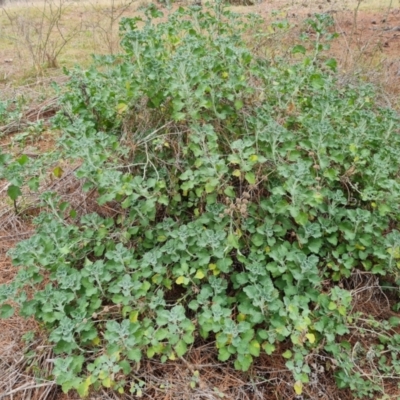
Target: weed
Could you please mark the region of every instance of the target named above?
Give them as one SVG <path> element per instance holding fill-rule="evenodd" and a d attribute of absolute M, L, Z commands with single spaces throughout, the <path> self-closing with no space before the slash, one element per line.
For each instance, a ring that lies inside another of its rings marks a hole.
<path fill-rule="evenodd" d="M 374 105 L 374 90 L 368 85 L 347 86 L 338 84 L 335 60 L 323 56 L 331 38 L 331 17 L 319 14 L 306 22 L 312 34 L 291 49 L 297 62 L 268 61 L 251 53 L 241 36 L 258 21 L 255 17 L 244 19 L 216 5 L 215 10 L 195 6 L 172 13 L 166 22 L 154 23 L 163 14 L 152 5 L 146 11 L 144 20 L 124 18 L 121 23 L 123 54 L 96 58 L 90 70 L 70 70 L 68 88 L 62 98 L 62 111 L 53 121 L 61 132 L 59 157 L 80 165 L 75 175 L 84 182 L 84 191 L 95 190 L 99 205 L 117 203 L 121 211 L 112 219 L 94 213 L 79 216 L 68 202 L 61 202 L 55 193 L 46 192 L 41 196 L 49 211 L 36 218 L 37 233 L 11 251 L 14 264 L 21 267 L 13 283 L 0 286 L 1 317 L 9 317 L 14 311 L 9 298 L 19 304 L 21 316 L 33 316 L 47 328 L 56 356 L 53 374 L 65 392 L 75 388 L 82 397 L 102 387 L 140 395 L 146 383 L 127 380 L 142 359 L 156 357 L 164 362 L 184 356 L 198 337 L 215 342 L 220 362 L 232 361 L 237 370 L 247 371 L 262 351 L 271 356 L 282 341 L 288 347 L 282 355 L 294 379 L 293 392 L 301 396 L 311 376 L 310 356 L 322 354 L 334 360 L 338 385 L 372 398 L 381 389 L 380 378 L 394 376 L 398 368 L 398 337 L 393 332 L 399 321 L 378 322 L 389 334 L 371 353 L 361 346 L 352 349 L 345 339 L 358 315 L 352 312 L 353 291 L 345 289 L 341 282 L 359 269 L 376 276 L 390 276 L 399 285 L 400 234 L 398 230 L 400 195 L 398 156 L 400 148 L 397 113 Z M 24 172 L 34 161 L 25 156 L 15 160 L 1 154 L 2 170 L 14 187 L 9 197 L 15 202 L 29 176 Z M 354 356 L 356 351 L 375 362 L 376 374 L 362 374 Z M 32 298 L 27 295 L 26 285 L 35 288 Z M 194 374 L 190 385 L 195 388 L 199 377 Z M 53 174 L 61 178 L 63 170 L 54 168 Z"/>

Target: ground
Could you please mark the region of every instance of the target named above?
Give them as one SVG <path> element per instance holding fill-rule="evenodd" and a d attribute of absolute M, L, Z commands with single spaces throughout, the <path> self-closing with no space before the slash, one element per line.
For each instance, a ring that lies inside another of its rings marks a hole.
<path fill-rule="evenodd" d="M 400 79 L 400 4 L 396 1 L 347 1 L 343 0 L 307 1 L 302 2 L 273 0 L 250 6 L 232 6 L 234 10 L 241 12 L 257 12 L 265 19 L 266 24 L 274 18 L 287 18 L 294 29 L 301 24 L 303 19 L 315 12 L 329 12 L 334 17 L 339 38 L 333 43 L 330 54 L 338 59 L 343 80 L 351 80 L 356 76 L 376 84 L 380 89 L 381 101 L 397 109 L 399 105 Z M 221 368 L 211 347 L 203 344 L 191 351 L 186 359 L 170 363 L 166 366 L 151 361 L 140 367 L 156 377 L 165 388 L 155 387 L 146 398 L 165 399 L 213 398 L 242 399 L 293 399 L 291 388 L 285 382 L 286 373 L 282 357 L 261 357 L 250 374 L 241 374 L 228 367 Z M 43 96 L 49 93 L 49 81 L 54 80 L 63 81 L 61 69 L 63 65 L 70 66 L 84 58 L 84 63 L 88 61 L 87 53 L 112 51 L 116 51 L 115 32 L 109 33 L 112 37 L 107 46 L 102 43 L 98 28 L 100 24 L 96 10 L 76 2 L 70 4 L 67 13 L 74 22 L 87 21 L 86 27 L 61 52 L 53 69 L 42 71 L 35 70 L 34 63 L 22 39 L 14 38 L 10 23 L 11 14 L 22 7 L 27 7 L 25 3 L 8 6 L 9 17 L 3 13 L 0 20 L 3 24 L 0 28 L 0 100 L 30 98 L 31 104 L 21 117 L 22 122 L 27 119 L 32 121 L 43 113 Z M 26 349 L 21 336 L 32 329 L 40 333 L 40 327 L 33 321 L 15 317 L 0 322 L 0 399 L 51 399 L 64 400 L 78 398 L 62 394 L 51 382 L 34 380 L 36 366 L 22 357 Z M 7 182 L 0 180 L 0 284 L 10 282 L 17 271 L 5 254 L 9 249 L 32 232 L 29 216 L 15 216 L 12 205 L 6 198 Z M 316 360 L 314 388 L 307 398 L 332 399 L 350 399 L 354 398 L 349 392 L 336 390 L 330 371 L 320 371 Z M 16 153 L 26 145 L 26 141 L 16 141 L 16 132 L 0 125 L 0 147 Z M 376 314 L 390 312 L 385 299 L 374 292 L 369 298 L 359 298 L 364 307 L 370 307 L 369 311 Z M 35 361 L 42 369 L 51 363 L 52 354 L 39 334 L 39 362 L 36 355 Z M 37 152 L 51 145 L 53 139 L 50 134 L 46 134 L 30 144 Z M 188 389 L 195 370 L 199 370 L 198 394 Z M 136 15 L 141 4 L 134 3 L 121 14 L 127 16 Z M 257 385 L 251 385 L 251 373 L 265 377 L 265 382 Z M 394 384 L 387 387 L 388 399 L 400 396 Z M 114 398 L 105 392 L 91 398 Z M 52 104 L 46 104 L 48 115 L 52 114 Z M 159 5 L 166 12 L 165 6 Z"/>

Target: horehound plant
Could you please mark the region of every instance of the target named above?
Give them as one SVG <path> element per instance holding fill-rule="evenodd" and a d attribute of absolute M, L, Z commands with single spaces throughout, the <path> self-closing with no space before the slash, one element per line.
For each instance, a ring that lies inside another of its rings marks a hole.
<path fill-rule="evenodd" d="M 14 310 L 8 299 L 14 299 L 22 316 L 33 316 L 48 330 L 55 357 L 53 375 L 65 392 L 75 388 L 82 397 L 103 387 L 138 395 L 147 388 L 135 379 L 135 371 L 143 360 L 155 358 L 163 363 L 183 356 L 201 339 L 215 344 L 220 362 L 233 364 L 237 370 L 248 371 L 261 354 L 271 355 L 284 346 L 281 356 L 293 376 L 292 389 L 295 395 L 307 394 L 319 365 L 334 372 L 339 388 L 349 387 L 360 397 L 374 398 L 384 391 L 382 380 L 396 379 L 399 342 L 398 317 L 380 321 L 352 311 L 356 292 L 349 279 L 358 272 L 376 277 L 380 290 L 387 290 L 381 280 L 389 280 L 398 304 L 400 234 L 398 230 L 400 195 L 398 157 L 400 146 L 397 113 L 374 105 L 374 89 L 368 85 L 339 86 L 335 60 L 323 56 L 331 17 L 317 14 L 306 22 L 313 35 L 292 49 L 292 61 L 265 59 L 252 54 L 241 35 L 260 21 L 255 16 L 241 17 L 217 7 L 216 11 L 196 6 L 177 10 L 164 22 L 156 20 L 163 15 L 153 6 L 148 8 L 144 19 L 124 19 L 121 24 L 123 54 L 96 58 L 90 70 L 70 70 L 68 88 L 61 100 L 62 110 L 53 123 L 62 133 L 59 143 L 60 158 L 81 165 L 75 172 L 85 191 L 96 193 L 98 205 L 112 205 L 117 213 L 107 217 L 95 213 L 81 214 L 51 191 L 41 197 L 48 211 L 35 218 L 36 233 L 9 253 L 20 272 L 11 284 L 0 286 L 1 317 L 11 316 Z M 368 350 L 353 341 L 354 324 L 377 339 Z M 2 154 L 4 172 L 17 164 Z M 54 173 L 62 178 L 63 169 L 52 166 Z M 23 168 L 33 161 L 24 159 Z"/>

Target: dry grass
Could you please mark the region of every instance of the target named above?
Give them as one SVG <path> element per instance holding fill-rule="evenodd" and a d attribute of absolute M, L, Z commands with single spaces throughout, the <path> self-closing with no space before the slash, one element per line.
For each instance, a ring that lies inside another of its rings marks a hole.
<path fill-rule="evenodd" d="M 66 0 L 44 0 L 32 1 L 18 0 L 10 2 L 0 10 L 0 90 L 6 91 L 2 97 L 6 97 L 22 84 L 35 84 L 36 81 L 59 76 L 63 67 L 70 68 L 77 64 L 84 66 L 90 64 L 91 54 L 108 54 L 119 50 L 118 22 L 121 17 L 139 15 L 141 7 L 147 4 L 148 0 L 87 0 L 78 2 Z M 330 12 L 335 18 L 340 36 L 333 46 L 332 52 L 347 75 L 356 75 L 372 81 L 392 96 L 389 103 L 396 105 L 397 99 L 392 98 L 398 94 L 400 65 L 398 59 L 400 42 L 398 38 L 400 34 L 397 30 L 389 30 L 400 27 L 400 0 L 317 0 L 268 0 L 251 6 L 232 6 L 232 10 L 243 13 L 254 12 L 262 16 L 268 21 L 278 18 L 287 18 L 294 28 L 292 37 L 295 41 L 297 37 L 296 25 L 300 25 L 303 18 L 315 12 Z M 51 16 L 57 11 L 59 15 L 56 25 Z M 273 16 L 272 10 L 280 10 L 279 16 Z M 169 12 L 163 5 L 158 4 L 163 11 Z M 185 0 L 177 5 L 190 3 L 190 0 Z M 42 19 L 44 11 L 49 18 Z M 50 12 L 50 4 L 54 6 Z M 178 6 L 174 4 L 172 11 Z"/>

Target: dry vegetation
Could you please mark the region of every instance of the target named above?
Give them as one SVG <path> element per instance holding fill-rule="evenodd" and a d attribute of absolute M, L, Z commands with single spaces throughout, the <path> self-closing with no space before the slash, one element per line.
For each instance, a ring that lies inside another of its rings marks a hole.
<path fill-rule="evenodd" d="M 138 15 L 147 0 L 106 0 L 68 1 L 64 0 L 34 1 L 8 1 L 0 9 L 0 100 L 13 100 L 17 117 L 0 127 L 0 146 L 14 154 L 26 151 L 38 152 L 51 148 L 54 138 L 46 128 L 46 121 L 57 109 L 56 94 L 50 84 L 54 81 L 62 85 L 65 80 L 61 68 L 88 64 L 92 53 L 110 54 L 118 51 L 118 22 L 121 17 Z M 269 0 L 250 6 L 234 5 L 232 9 L 243 13 L 254 12 L 264 17 L 267 25 L 274 18 L 287 18 L 292 27 L 289 33 L 268 40 L 260 51 L 268 54 L 282 51 L 282 44 L 294 42 L 301 21 L 314 12 L 330 12 L 334 17 L 339 37 L 332 46 L 331 53 L 338 61 L 343 81 L 361 79 L 372 82 L 379 87 L 382 102 L 395 108 L 399 108 L 400 76 L 400 5 L 398 0 L 302 0 Z M 213 346 L 197 342 L 186 358 L 164 364 L 153 361 L 143 362 L 137 372 L 137 379 L 151 382 L 143 397 L 150 399 L 295 399 L 289 375 L 281 355 L 260 357 L 248 373 L 241 373 L 226 365 L 220 366 Z M 33 321 L 15 316 L 7 320 L 0 320 L 0 400 L 75 399 L 62 393 L 52 381 L 35 379 L 36 372 L 50 369 L 52 356 L 44 338 L 32 344 L 38 352 L 33 359 L 23 357 L 28 350 L 22 338 L 30 329 L 40 333 L 40 327 Z M 24 215 L 15 215 L 13 206 L 6 195 L 7 183 L 0 178 L 0 283 L 10 282 L 16 272 L 6 255 L 7 251 L 33 231 L 29 219 L 40 212 L 35 207 L 35 196 L 27 197 Z M 359 275 L 350 278 L 347 284 L 359 293 L 354 307 L 374 316 L 391 315 L 392 300 L 381 293 L 374 281 Z M 65 166 L 63 178 L 55 183 L 49 178 L 47 184 L 54 187 L 63 198 L 75 204 L 76 209 L 97 211 L 105 215 L 114 215 L 112 207 L 99 208 L 93 199 L 94 192 L 83 194 L 80 185 L 73 176 L 73 166 Z M 330 371 L 322 369 L 319 359 L 309 361 L 314 368 L 312 382 L 298 399 L 353 399 L 351 392 L 337 390 Z M 400 393 L 394 381 L 385 383 L 386 399 L 399 399 Z M 117 397 L 104 391 L 91 397 L 93 399 L 109 399 Z M 43 119 L 44 125 L 39 132 L 31 128 L 31 123 Z M 256 383 L 252 383 L 254 377 L 263 378 Z M 159 4 L 160 8 L 167 10 L 165 5 Z M 354 336 L 348 340 L 355 343 Z M 126 395 L 125 399 L 137 397 Z M 179 6 L 173 3 L 172 10 Z"/>

